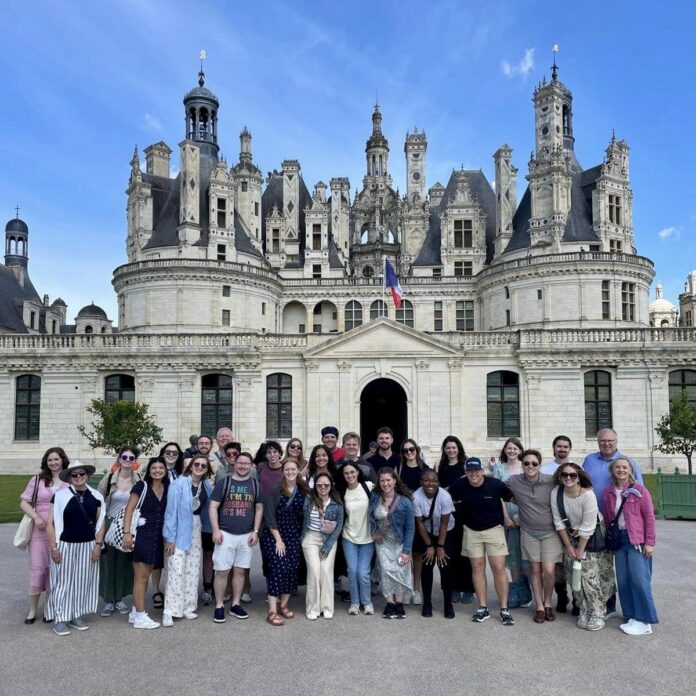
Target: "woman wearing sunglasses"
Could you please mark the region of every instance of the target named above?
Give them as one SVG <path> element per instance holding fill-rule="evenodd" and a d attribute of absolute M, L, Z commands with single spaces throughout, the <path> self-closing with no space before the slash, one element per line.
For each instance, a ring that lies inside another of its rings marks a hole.
<path fill-rule="evenodd" d="M 112 547 L 101 556 L 100 563 L 99 593 L 105 603 L 101 611 L 101 617 L 110 617 L 115 610 L 124 615 L 131 610 L 122 599 L 131 594 L 133 586 L 133 569 L 131 555 Z M 106 508 L 105 533 L 127 503 L 133 486 L 141 479 L 136 472 L 139 467 L 137 459 L 139 454 L 136 449 L 124 444 L 118 451 L 116 462 L 112 465 L 109 475 L 102 478 L 97 489 L 104 497 Z"/>
<path fill-rule="evenodd" d="M 341 499 L 334 486 L 333 479 L 326 471 L 318 472 L 314 480 L 314 490 L 305 498 L 302 537 L 302 547 L 307 567 L 306 616 L 309 620 L 316 620 L 321 613 L 325 619 L 332 619 L 334 612 L 334 563 L 336 552 L 336 541 L 343 527 L 344 514 Z"/>
<path fill-rule="evenodd" d="M 179 477 L 168 488 L 163 533 L 167 570 L 167 588 L 165 598 L 162 625 L 166 627 L 173 627 L 173 618 L 195 619 L 198 601 L 198 587 L 202 564 L 201 526 L 203 517 L 207 515 L 208 503 L 213 489 L 210 482 L 211 468 L 207 455 L 196 455 L 191 460 L 183 476 Z"/>
<path fill-rule="evenodd" d="M 563 558 L 563 547 L 555 527 L 551 504 L 551 494 L 554 487 L 553 476 L 541 473 L 542 456 L 538 450 L 529 449 L 522 452 L 520 456 L 524 473 L 511 476 L 506 482 L 513 494 L 517 505 L 520 525 L 522 558 L 530 564 L 531 573 L 530 577 L 533 595 L 536 607 L 534 622 L 539 624 L 556 620 L 552 604 L 555 581 L 555 565 Z"/>
<path fill-rule="evenodd" d="M 558 468 L 554 476 L 555 487 L 551 494 L 551 503 L 555 527 L 559 534 L 566 550 L 565 560 L 569 578 L 572 576 L 574 562 L 581 562 L 580 589 L 572 592 L 580 610 L 577 622 L 578 628 L 593 631 L 601 630 L 605 625 L 606 600 L 616 591 L 612 555 L 610 551 L 588 551 L 587 546 L 601 520 L 596 498 L 589 477 L 581 467 L 574 463 L 566 463 Z M 559 490 L 561 502 L 566 514 L 561 514 L 559 502 Z"/>
<path fill-rule="evenodd" d="M 50 506 L 47 529 L 51 559 L 50 576 L 51 592 L 48 604 L 47 618 L 55 621 L 53 628 L 54 633 L 61 636 L 70 634 L 70 628 L 83 632 L 90 627 L 81 616 L 96 612 L 98 606 L 99 560 L 103 546 L 105 510 L 103 495 L 87 485 L 88 479 L 96 471 L 93 465 L 84 465 L 77 459 L 60 472 L 60 479 L 70 485 L 54 494 Z"/>
<path fill-rule="evenodd" d="M 285 457 L 294 459 L 298 465 L 299 471 L 299 475 L 303 477 L 306 475 L 306 470 L 308 463 L 304 456 L 303 443 L 299 438 L 291 438 L 286 447 Z"/>

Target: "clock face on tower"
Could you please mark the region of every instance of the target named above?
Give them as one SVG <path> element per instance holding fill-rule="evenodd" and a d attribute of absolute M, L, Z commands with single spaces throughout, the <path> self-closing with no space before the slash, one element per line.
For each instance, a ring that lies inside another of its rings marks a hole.
<path fill-rule="evenodd" d="M 414 181 L 418 181 L 420 178 L 420 173 L 418 172 L 414 172 L 412 175 L 412 180 Z"/>

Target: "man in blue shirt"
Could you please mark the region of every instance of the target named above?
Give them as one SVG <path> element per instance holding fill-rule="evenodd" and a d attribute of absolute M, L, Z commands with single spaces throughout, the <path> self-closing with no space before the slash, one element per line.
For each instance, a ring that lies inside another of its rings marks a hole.
<path fill-rule="evenodd" d="M 618 449 L 618 439 L 616 431 L 610 428 L 604 428 L 597 433 L 597 440 L 599 447 L 599 451 L 586 455 L 582 467 L 590 478 L 597 500 L 599 510 L 604 516 L 603 490 L 612 483 L 609 471 L 609 465 L 615 460 L 620 457 L 626 458 L 632 465 L 635 477 L 638 483 L 643 483 L 641 471 L 636 461 L 622 454 Z M 617 616 L 616 607 L 616 593 L 608 599 L 606 619 Z"/>
<path fill-rule="evenodd" d="M 618 440 L 616 431 L 610 428 L 604 428 L 597 433 L 597 440 L 599 447 L 599 451 L 588 454 L 583 461 L 582 467 L 591 479 L 600 512 L 604 515 L 604 509 L 603 494 L 604 490 L 611 482 L 609 466 L 614 460 L 620 457 L 626 458 L 632 465 L 637 483 L 643 483 L 642 475 L 639 466 L 636 461 L 622 454 L 617 448 Z"/>

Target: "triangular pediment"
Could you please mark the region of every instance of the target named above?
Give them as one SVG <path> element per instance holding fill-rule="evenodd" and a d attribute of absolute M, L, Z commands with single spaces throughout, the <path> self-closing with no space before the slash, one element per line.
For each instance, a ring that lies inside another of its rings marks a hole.
<path fill-rule="evenodd" d="M 318 346 L 313 347 L 304 352 L 305 359 L 376 357 L 404 356 L 449 358 L 453 356 L 461 356 L 461 352 L 449 344 L 396 322 L 385 318 L 379 318 L 338 336 L 328 339 Z"/>

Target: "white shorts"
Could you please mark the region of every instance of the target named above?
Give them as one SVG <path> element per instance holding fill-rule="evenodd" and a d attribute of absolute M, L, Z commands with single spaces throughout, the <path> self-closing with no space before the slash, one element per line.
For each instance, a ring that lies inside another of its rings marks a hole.
<path fill-rule="evenodd" d="M 248 539 L 251 533 L 247 533 L 242 535 L 236 535 L 220 530 L 223 537 L 223 544 L 216 544 L 213 554 L 213 566 L 215 571 L 227 571 L 234 567 L 249 569 L 250 568 L 252 557 L 252 547 L 249 546 Z"/>

